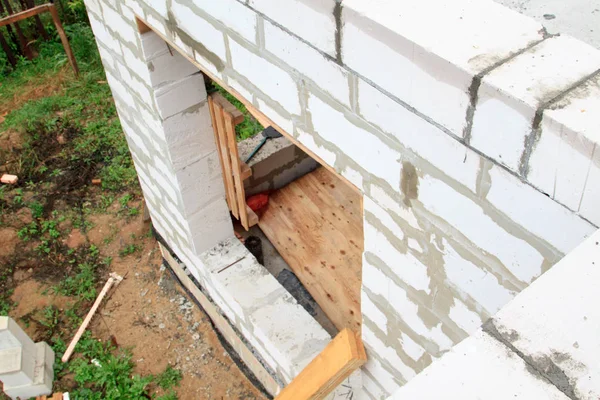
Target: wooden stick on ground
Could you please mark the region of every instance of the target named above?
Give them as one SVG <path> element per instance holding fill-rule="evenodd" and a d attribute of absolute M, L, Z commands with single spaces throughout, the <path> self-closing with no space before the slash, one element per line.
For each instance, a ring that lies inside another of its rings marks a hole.
<path fill-rule="evenodd" d="M 101 302 L 115 282 L 117 284 L 122 281 L 122 277 L 113 272 L 110 276 L 86 317 L 79 328 L 64 354 L 62 358 L 61 357 L 62 362 L 67 362 L 72 354 L 74 350 L 76 345 L 81 337 L 85 331 Z"/>

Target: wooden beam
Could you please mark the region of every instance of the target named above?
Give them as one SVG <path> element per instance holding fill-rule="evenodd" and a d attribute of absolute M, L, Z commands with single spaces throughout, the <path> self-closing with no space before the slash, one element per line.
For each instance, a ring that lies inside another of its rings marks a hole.
<path fill-rule="evenodd" d="M 37 15 L 41 13 L 49 11 L 50 4 L 44 4 L 13 14 L 8 16 L 4 18 L 0 19 L 0 27 L 15 23 L 32 16 Z"/>
<path fill-rule="evenodd" d="M 251 177 L 252 175 L 252 169 L 244 162 L 240 160 L 241 172 L 242 181 L 243 180 L 245 180 Z"/>
<path fill-rule="evenodd" d="M 54 4 L 47 4 L 48 8 L 60 38 L 66 54 L 70 64 L 76 76 L 79 76 L 79 71 L 77 63 L 69 43 L 68 39 L 62 26 L 58 12 Z"/>
<path fill-rule="evenodd" d="M 366 362 L 366 355 L 362 342 L 355 333 L 347 328 L 340 332 L 310 364 L 304 368 L 296 378 L 282 390 L 275 400 L 316 400 L 323 399 L 340 384 L 354 371 Z"/>
<path fill-rule="evenodd" d="M 222 160 L 225 172 L 224 176 L 226 189 L 229 193 L 230 209 L 233 215 L 239 220 L 238 204 L 235 192 L 235 186 L 233 178 L 232 163 L 231 157 L 227 143 L 227 135 L 225 129 L 225 125 L 223 107 L 217 102 L 213 100 L 214 111 L 215 109 L 216 126 L 216 130 L 220 146 L 220 150 L 222 155 Z"/>
<path fill-rule="evenodd" d="M 220 161 L 222 173 L 223 178 L 225 179 L 225 174 L 226 174 L 223 156 L 222 152 L 218 133 L 217 128 L 217 119 L 215 107 L 212 96 L 208 96 L 209 111 L 210 111 L 215 141 Z M 229 209 L 231 210 L 231 201 L 230 194 L 227 186 L 227 182 L 224 182 L 226 198 L 226 201 Z"/>
<path fill-rule="evenodd" d="M 220 93 L 216 92 L 211 95 L 216 103 L 220 104 L 223 108 L 224 112 L 231 114 L 233 118 L 234 127 L 235 126 L 244 121 L 245 118 L 242 112 L 240 111 Z"/>
<path fill-rule="evenodd" d="M 257 224 L 258 224 L 259 220 L 258 216 L 256 214 L 247 204 L 246 207 L 246 212 L 248 216 L 248 226 L 251 227 Z"/>
<path fill-rule="evenodd" d="M 249 230 L 247 209 L 244 186 L 244 182 L 241 176 L 241 170 L 235 131 L 234 116 L 229 112 L 224 112 L 224 121 L 225 133 L 227 137 L 227 141 L 231 163 L 239 214 L 239 218 L 243 227 L 247 230 Z"/>

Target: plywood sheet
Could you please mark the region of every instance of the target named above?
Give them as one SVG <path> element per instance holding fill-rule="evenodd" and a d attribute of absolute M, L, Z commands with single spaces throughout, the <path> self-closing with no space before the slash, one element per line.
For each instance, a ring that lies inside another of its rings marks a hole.
<path fill-rule="evenodd" d="M 260 227 L 323 310 L 339 330 L 347 328 L 359 333 L 361 324 L 360 296 L 363 243 L 362 198 L 358 193 L 326 169 L 321 167 L 270 195 L 268 208 L 258 221 Z"/>

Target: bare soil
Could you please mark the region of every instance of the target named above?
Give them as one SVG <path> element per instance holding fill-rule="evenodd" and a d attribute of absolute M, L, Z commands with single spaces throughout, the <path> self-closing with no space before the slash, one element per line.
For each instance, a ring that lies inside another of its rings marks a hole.
<path fill-rule="evenodd" d="M 142 374 L 159 374 L 169 365 L 181 370 L 183 378 L 176 391 L 180 399 L 260 399 L 265 398 L 239 369 L 223 347 L 206 314 L 190 300 L 168 270 L 162 266 L 162 258 L 156 242 L 149 234 L 151 224 L 142 222 L 141 216 L 128 219 L 120 217 L 112 206 L 106 214 L 93 215 L 89 219 L 93 226 L 86 234 L 77 229 L 73 230 L 64 243 L 70 248 L 77 248 L 91 244 L 102 246 L 101 255 L 114 257 L 110 269 L 103 272 L 106 279 L 110 270 L 126 278 L 109 295 L 108 299 L 101 307 L 89 328 L 95 337 L 103 341 L 114 340 L 121 347 L 131 348 L 136 365 L 135 372 Z M 62 312 L 74 306 L 72 298 L 55 294 L 52 290 L 57 274 L 46 271 L 40 271 L 34 261 L 21 260 L 17 264 L 12 277 L 14 293 L 10 299 L 18 304 L 10 312 L 10 316 L 17 320 L 34 340 L 46 340 L 48 336 L 47 328 L 41 324 L 40 310 L 53 305 Z M 13 227 L 0 229 L 0 252 L 9 258 L 15 256 L 14 250 L 21 243 Z M 119 251 L 132 242 L 140 248 L 135 254 L 119 257 Z M 57 389 L 67 390 L 75 384 L 67 377 L 55 383 Z"/>

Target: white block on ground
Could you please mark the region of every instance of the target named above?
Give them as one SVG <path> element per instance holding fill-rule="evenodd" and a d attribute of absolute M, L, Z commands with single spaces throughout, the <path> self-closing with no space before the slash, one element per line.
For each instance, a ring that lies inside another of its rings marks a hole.
<path fill-rule="evenodd" d="M 479 91 L 478 100 L 474 116 L 471 137 L 471 145 L 516 172 L 525 167 L 521 162 L 527 136 L 532 133 L 533 121 L 538 108 L 556 97 L 598 69 L 600 62 L 600 51 L 566 35 L 548 39 L 497 68 L 484 77 Z"/>
<path fill-rule="evenodd" d="M 4 393 L 14 400 L 19 398 L 24 399 L 38 396 L 51 394 L 54 376 L 53 363 L 54 365 L 55 354 L 48 344 L 44 342 L 36 343 L 36 357 L 34 363 L 34 378 L 32 383 L 24 385 L 14 386 L 10 386 L 4 383 Z"/>
<path fill-rule="evenodd" d="M 19 386 L 28 385 L 32 383 L 34 379 L 35 363 L 35 355 L 30 355 L 23 352 L 23 348 L 21 346 L 8 349 L 0 350 L 0 381 L 9 386 Z"/>
<path fill-rule="evenodd" d="M 7 316 L 0 316 L 0 350 L 7 349 L 20 346 L 24 347 L 25 351 L 30 353 L 35 354 L 35 344 L 17 323 L 11 318 Z"/>

